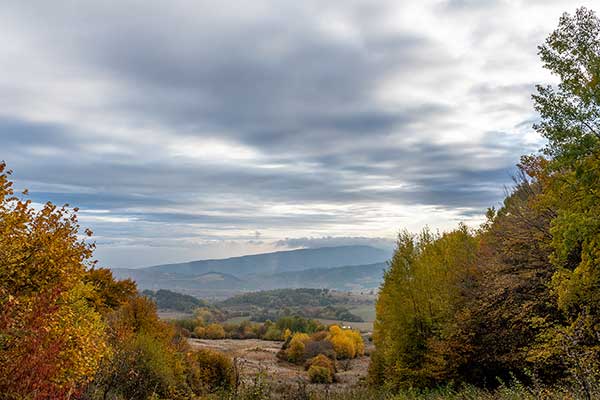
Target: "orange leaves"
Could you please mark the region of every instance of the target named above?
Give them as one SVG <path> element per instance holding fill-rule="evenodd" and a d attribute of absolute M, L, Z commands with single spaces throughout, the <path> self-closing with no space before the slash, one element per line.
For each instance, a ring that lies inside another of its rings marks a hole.
<path fill-rule="evenodd" d="M 77 238 L 79 227 L 76 214 L 65 206 L 59 207 L 47 202 L 39 211 L 34 209 L 30 200 L 16 198 L 5 163 L 0 163 L 0 336 L 2 340 L 2 350 L 0 354 L 0 392 L 9 393 L 16 398 L 56 398 L 78 391 L 93 375 L 107 350 L 104 338 L 105 326 L 100 316 L 88 304 L 86 298 L 91 296 L 91 289 L 82 283 L 87 267 L 87 262 L 92 256 L 92 247 Z"/>

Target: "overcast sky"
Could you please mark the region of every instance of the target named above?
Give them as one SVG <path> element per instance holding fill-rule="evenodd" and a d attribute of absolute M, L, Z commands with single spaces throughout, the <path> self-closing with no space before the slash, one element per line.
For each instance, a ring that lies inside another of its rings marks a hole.
<path fill-rule="evenodd" d="M 534 85 L 553 81 L 541 67 L 536 48 L 555 27 L 562 12 L 574 13 L 576 5 L 600 8 L 600 1 L 507 0 L 389 1 L 147 1 L 8 1 L 0 9 L 0 157 L 13 169 L 18 188 L 29 188 L 34 202 L 54 201 L 80 207 L 81 224 L 94 229 L 101 265 L 129 267 L 300 247 L 360 243 L 388 246 L 400 229 L 418 230 L 426 225 L 445 230 L 463 221 L 475 226 L 487 207 L 500 204 L 519 156 L 537 150 L 543 143 L 531 127 L 536 118 L 530 98 Z"/>

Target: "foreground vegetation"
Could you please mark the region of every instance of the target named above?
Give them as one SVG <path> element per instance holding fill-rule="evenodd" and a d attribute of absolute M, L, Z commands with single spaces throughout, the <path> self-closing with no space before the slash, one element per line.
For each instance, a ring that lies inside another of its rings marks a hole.
<path fill-rule="evenodd" d="M 207 396 L 206 400 L 266 400 L 270 399 L 301 400 L 560 400 L 569 399 L 574 400 L 600 398 L 600 389 L 592 387 L 588 393 L 572 387 L 540 388 L 530 388 L 517 383 L 512 385 L 502 385 L 494 390 L 481 389 L 474 386 L 466 386 L 459 389 L 453 389 L 449 387 L 426 390 L 409 389 L 394 393 L 387 390 L 377 390 L 366 387 L 357 387 L 350 390 L 338 391 L 330 390 L 326 388 L 312 389 L 303 384 L 280 386 L 267 384 L 264 379 L 259 378 L 250 383 L 240 386 L 236 392 L 218 393 Z"/>

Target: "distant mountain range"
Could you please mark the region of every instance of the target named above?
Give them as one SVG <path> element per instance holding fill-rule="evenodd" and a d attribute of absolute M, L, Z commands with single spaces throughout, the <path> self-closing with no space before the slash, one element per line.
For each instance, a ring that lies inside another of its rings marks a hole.
<path fill-rule="evenodd" d="M 161 265 L 136 269 L 113 269 L 115 276 L 120 279 L 131 278 L 136 281 L 141 290 L 167 289 L 202 297 L 227 297 L 237 293 L 253 290 L 264 290 L 282 288 L 326 288 L 342 290 L 361 289 L 369 289 L 377 287 L 382 280 L 386 262 L 391 256 L 390 252 L 375 247 L 354 245 L 285 251 L 213 260 L 204 260 L 175 264 Z"/>

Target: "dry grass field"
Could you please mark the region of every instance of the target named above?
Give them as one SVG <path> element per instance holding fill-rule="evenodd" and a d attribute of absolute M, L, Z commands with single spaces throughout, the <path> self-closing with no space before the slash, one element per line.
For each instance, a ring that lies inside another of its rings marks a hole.
<path fill-rule="evenodd" d="M 278 341 L 268 341 L 256 339 L 237 340 L 231 339 L 216 340 L 194 339 L 189 339 L 192 348 L 206 348 L 219 351 L 235 358 L 244 380 L 250 380 L 258 374 L 263 374 L 271 383 L 288 385 L 303 382 L 308 383 L 307 374 L 303 367 L 280 360 L 276 356 L 283 343 Z M 330 390 L 341 390 L 354 385 L 362 378 L 366 376 L 369 363 L 369 356 L 364 356 L 353 360 L 338 362 L 337 382 L 330 386 Z"/>

